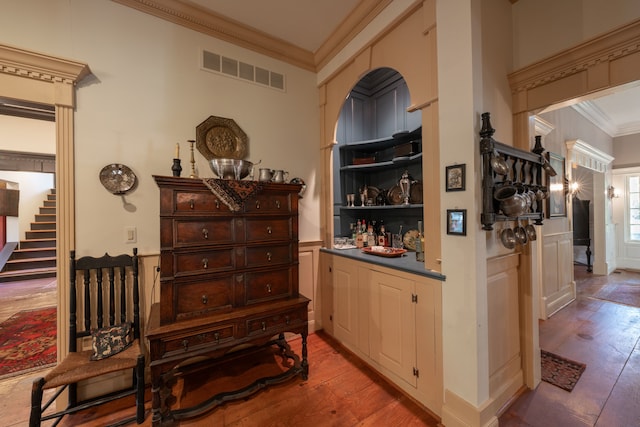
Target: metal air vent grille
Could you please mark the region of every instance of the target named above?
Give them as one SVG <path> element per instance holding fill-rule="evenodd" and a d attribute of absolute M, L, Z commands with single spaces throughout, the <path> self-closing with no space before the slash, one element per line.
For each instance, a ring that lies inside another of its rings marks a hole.
<path fill-rule="evenodd" d="M 276 90 L 285 91 L 285 75 L 263 68 L 249 64 L 211 52 L 204 50 L 202 52 L 202 70 L 212 72 L 230 77 L 252 82 L 260 85 L 269 87 Z"/>

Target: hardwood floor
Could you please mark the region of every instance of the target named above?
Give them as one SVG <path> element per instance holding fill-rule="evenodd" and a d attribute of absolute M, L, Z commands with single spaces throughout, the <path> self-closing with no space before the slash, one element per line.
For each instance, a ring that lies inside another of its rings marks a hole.
<path fill-rule="evenodd" d="M 607 276 L 594 276 L 586 272 L 586 267 L 577 266 L 575 271 L 579 298 L 546 321 L 540 321 L 540 342 L 541 348 L 587 364 L 587 368 L 572 393 L 543 382 L 534 390 L 525 391 L 500 417 L 500 426 L 586 426 L 609 427 L 640 425 L 640 405 L 636 404 L 640 391 L 638 376 L 640 372 L 640 308 L 598 299 L 597 292 L 610 283 L 638 283 L 640 293 L 640 273 L 624 272 Z M 229 403 L 200 418 L 181 422 L 182 426 L 293 426 L 302 425 L 327 426 L 437 426 L 437 420 L 389 384 L 385 380 L 323 333 L 309 335 L 310 377 L 306 382 L 298 378 L 259 392 L 248 400 Z M 0 382 L 0 408 L 5 426 L 24 426 L 28 420 L 31 380 L 40 372 Z M 60 426 L 100 426 L 121 420 L 133 414 L 133 400 L 126 400 L 65 418 Z M 215 381 L 230 381 L 229 372 L 226 379 L 213 379 L 203 374 L 195 380 L 176 385 L 179 402 L 200 401 L 215 385 Z M 11 311 L 6 305 L 0 288 L 0 302 L 4 311 Z M 299 354 L 299 339 L 290 342 L 294 351 Z M 152 416 L 148 414 L 144 425 L 150 425 Z M 147 395 L 147 409 L 151 403 Z"/>

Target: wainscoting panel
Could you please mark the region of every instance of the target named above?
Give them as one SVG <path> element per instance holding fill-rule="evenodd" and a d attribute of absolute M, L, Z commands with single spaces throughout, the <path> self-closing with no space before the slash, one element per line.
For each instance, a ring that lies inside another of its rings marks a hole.
<path fill-rule="evenodd" d="M 568 304 L 576 298 L 576 290 L 575 283 L 573 279 L 573 249 L 572 232 L 564 232 L 548 235 L 544 235 L 542 240 L 543 248 L 542 253 L 543 257 L 542 262 L 542 276 L 540 298 L 541 315 L 542 319 L 546 319 Z"/>

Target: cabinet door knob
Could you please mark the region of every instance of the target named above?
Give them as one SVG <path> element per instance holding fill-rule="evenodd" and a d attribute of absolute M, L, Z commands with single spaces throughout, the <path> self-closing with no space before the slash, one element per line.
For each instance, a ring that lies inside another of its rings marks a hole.
<path fill-rule="evenodd" d="M 267 292 L 270 293 L 272 292 L 272 288 L 271 284 L 267 284 L 266 287 Z"/>
<path fill-rule="evenodd" d="M 220 339 L 219 332 L 215 332 L 214 334 L 214 338 L 217 345 L 219 342 L 219 337 Z"/>
<path fill-rule="evenodd" d="M 256 209 L 260 209 L 260 201 L 258 200 L 256 200 Z"/>
<path fill-rule="evenodd" d="M 204 269 L 207 269 L 208 267 L 208 260 L 207 258 L 203 258 L 202 261 L 202 265 Z"/>
<path fill-rule="evenodd" d="M 261 327 L 262 331 L 266 331 L 266 322 L 262 321 L 264 322 L 261 322 Z"/>
<path fill-rule="evenodd" d="M 280 209 L 280 201 L 278 200 L 276 200 L 275 203 L 277 209 Z"/>
<path fill-rule="evenodd" d="M 195 207 L 195 203 L 194 199 L 190 199 L 189 204 L 191 210 L 193 210 Z"/>
<path fill-rule="evenodd" d="M 286 325 L 290 325 L 290 316 L 286 315 L 288 316 L 285 316 L 285 319 Z"/>
<path fill-rule="evenodd" d="M 208 302 L 208 297 L 205 293 L 205 295 L 202 295 L 201 299 L 203 304 L 205 304 L 205 306 Z"/>
<path fill-rule="evenodd" d="M 186 339 L 185 338 L 182 342 L 183 347 L 184 351 L 188 351 L 189 343 L 190 342 Z"/>
<path fill-rule="evenodd" d="M 216 199 L 215 204 L 217 209 L 220 209 L 220 204 L 219 200 Z"/>
<path fill-rule="evenodd" d="M 272 255 L 271 252 L 267 252 L 266 255 L 268 263 L 269 261 L 270 263 L 272 259 Z"/>
<path fill-rule="evenodd" d="M 268 234 L 272 234 L 272 228 L 271 226 L 267 226 L 267 232 Z"/>
<path fill-rule="evenodd" d="M 202 230 L 202 235 L 204 239 L 208 239 L 209 235 L 209 233 L 208 229 L 204 228 Z"/>

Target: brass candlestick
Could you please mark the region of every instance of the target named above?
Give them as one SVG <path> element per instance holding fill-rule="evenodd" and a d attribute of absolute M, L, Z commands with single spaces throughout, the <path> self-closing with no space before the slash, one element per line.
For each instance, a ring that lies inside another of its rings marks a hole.
<path fill-rule="evenodd" d="M 194 150 L 194 146 L 195 140 L 187 140 L 190 144 L 190 148 L 191 158 L 190 163 L 191 161 L 191 171 L 190 178 L 198 178 L 195 167 Z"/>

